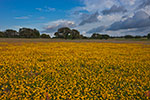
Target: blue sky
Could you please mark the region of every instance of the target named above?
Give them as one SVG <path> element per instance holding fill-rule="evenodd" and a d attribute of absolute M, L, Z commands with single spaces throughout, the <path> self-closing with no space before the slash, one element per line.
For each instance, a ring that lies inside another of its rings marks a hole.
<path fill-rule="evenodd" d="M 129 34 L 134 35 L 146 35 L 149 31 L 150 33 L 150 0 L 0 0 L 0 11 L 1 15 L 0 20 L 0 30 L 4 31 L 6 29 L 15 29 L 17 30 L 22 27 L 36 28 L 42 33 L 46 33 L 51 35 L 55 32 L 56 32 L 58 28 L 63 27 L 68 27 L 78 29 L 81 33 L 82 34 L 89 36 L 93 33 L 95 32 L 112 35 L 125 35 Z"/>
<path fill-rule="evenodd" d="M 68 15 L 69 14 L 67 14 L 69 10 L 77 6 L 80 6 L 80 3 L 76 0 L 41 0 L 0 0 L 0 9 L 1 15 L 0 22 L 0 29 L 11 28 L 12 28 L 15 26 L 31 26 L 35 27 L 37 26 L 36 24 L 49 22 L 49 21 L 61 19 L 67 19 Z"/>

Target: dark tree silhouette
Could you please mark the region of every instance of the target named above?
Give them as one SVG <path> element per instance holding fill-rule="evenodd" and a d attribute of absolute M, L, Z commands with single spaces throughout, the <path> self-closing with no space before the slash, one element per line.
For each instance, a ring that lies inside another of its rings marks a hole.
<path fill-rule="evenodd" d="M 58 38 L 71 39 L 77 39 L 81 38 L 80 32 L 78 30 L 74 29 L 71 30 L 70 28 L 66 27 L 61 27 L 63 28 L 59 28 L 57 32 L 54 33 L 55 37 Z"/>
<path fill-rule="evenodd" d="M 111 37 L 109 35 L 105 34 L 103 34 L 93 33 L 91 37 L 93 39 L 109 39 Z"/>
<path fill-rule="evenodd" d="M 41 34 L 41 36 L 39 37 L 44 38 L 51 38 L 50 35 L 45 34 Z"/>
<path fill-rule="evenodd" d="M 12 29 L 7 29 L 4 33 L 4 37 L 6 37 L 10 38 L 13 37 L 11 38 L 18 37 L 18 35 L 19 35 L 17 31 Z"/>
<path fill-rule="evenodd" d="M 59 28 L 58 31 L 59 35 L 61 36 L 62 35 L 66 40 L 68 37 L 69 33 L 71 33 L 71 29 L 67 27 L 61 27 L 63 28 Z"/>
<path fill-rule="evenodd" d="M 128 39 L 133 38 L 135 37 L 131 35 L 125 35 L 124 38 Z"/>
<path fill-rule="evenodd" d="M 19 29 L 19 36 L 23 38 L 39 38 L 40 36 L 40 32 L 39 31 L 35 29 L 26 28 L 23 28 Z"/>
<path fill-rule="evenodd" d="M 77 39 L 81 38 L 80 33 L 78 30 L 74 29 L 73 28 L 70 34 L 72 40 L 73 39 Z"/>
<path fill-rule="evenodd" d="M 4 37 L 4 32 L 1 32 L 0 30 L 0 37 Z"/>
<path fill-rule="evenodd" d="M 147 36 L 148 39 L 150 39 L 150 32 Z"/>
<path fill-rule="evenodd" d="M 54 34 L 56 38 L 64 38 L 63 34 L 61 33 L 55 32 Z"/>

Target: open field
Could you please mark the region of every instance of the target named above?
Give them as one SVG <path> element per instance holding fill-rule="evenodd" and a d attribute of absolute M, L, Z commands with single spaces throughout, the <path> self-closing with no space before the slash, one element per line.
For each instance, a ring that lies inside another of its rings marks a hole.
<path fill-rule="evenodd" d="M 135 41 L 127 40 L 129 41 L 111 40 L 67 40 L 29 39 L 0 39 L 0 100 L 5 99 L 9 100 L 10 99 L 14 100 L 18 99 L 23 100 L 40 100 L 63 99 L 72 100 L 78 99 L 85 100 L 89 99 L 96 100 L 100 99 L 121 100 L 137 100 L 139 99 L 148 100 L 150 97 L 150 45 L 145 45 L 150 43 L 149 41 Z"/>
<path fill-rule="evenodd" d="M 17 43 L 15 42 L 19 43 L 24 42 L 28 43 L 27 42 L 29 43 L 32 42 L 36 43 L 37 42 L 91 42 L 106 43 L 133 43 L 146 44 L 150 44 L 150 40 L 144 39 L 125 39 L 119 38 L 121 39 L 117 38 L 119 39 L 111 39 L 105 40 L 91 39 L 80 39 L 72 40 L 58 39 L 38 39 L 34 38 L 36 39 L 31 39 L 17 38 L 0 38 L 0 42 Z"/>

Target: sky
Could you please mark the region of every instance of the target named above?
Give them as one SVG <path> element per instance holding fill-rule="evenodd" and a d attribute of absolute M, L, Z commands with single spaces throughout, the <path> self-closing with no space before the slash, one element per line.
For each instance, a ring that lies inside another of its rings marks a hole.
<path fill-rule="evenodd" d="M 88 36 L 96 32 L 97 33 L 104 34 L 108 34 L 112 36 L 135 35 L 140 35 L 142 36 L 148 34 L 150 31 L 150 0 L 0 0 L 0 31 L 4 31 L 7 29 L 14 29 L 18 31 L 19 29 L 20 28 L 25 27 L 30 28 L 34 28 L 38 29 L 41 33 L 46 33 L 51 35 L 52 37 L 55 32 L 56 32 L 58 28 L 65 27 L 70 27 L 71 29 L 75 29 L 79 30 L 81 34 Z"/>

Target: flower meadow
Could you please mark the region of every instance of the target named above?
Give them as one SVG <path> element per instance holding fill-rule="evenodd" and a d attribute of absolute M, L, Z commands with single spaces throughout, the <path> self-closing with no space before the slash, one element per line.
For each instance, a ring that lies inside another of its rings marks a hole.
<path fill-rule="evenodd" d="M 44 43 L 0 43 L 0 100 L 51 100 L 55 99 L 70 100 L 97 100 L 101 99 L 118 100 L 148 100 L 150 97 L 150 45 L 130 43 L 118 44 L 120 43 L 84 43 L 62 42 Z"/>

